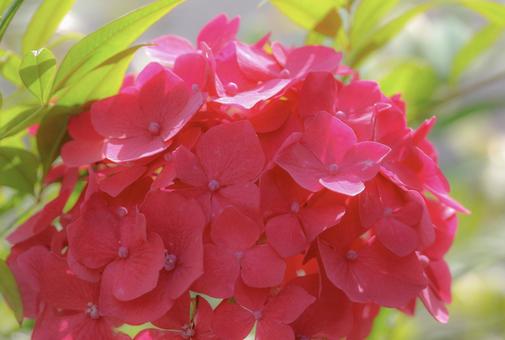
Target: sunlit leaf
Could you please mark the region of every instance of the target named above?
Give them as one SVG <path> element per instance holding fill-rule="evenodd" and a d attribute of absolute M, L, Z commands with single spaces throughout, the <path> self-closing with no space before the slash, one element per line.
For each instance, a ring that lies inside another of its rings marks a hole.
<path fill-rule="evenodd" d="M 70 87 L 61 93 L 61 97 L 58 102 L 58 105 L 65 106 L 74 106 L 83 104 L 90 101 L 104 98 L 116 94 L 120 88 L 124 80 L 124 76 L 135 53 L 142 45 L 132 47 L 118 54 L 84 76 L 81 81 Z"/>
<path fill-rule="evenodd" d="M 316 1 L 298 0 L 270 0 L 270 2 L 284 14 L 294 22 L 307 30 L 312 30 L 320 23 L 330 10 L 342 4 L 344 1 L 332 0 L 320 0 Z"/>
<path fill-rule="evenodd" d="M 4 50 L 0 50 L 0 74 L 2 77 L 18 87 L 24 85 L 19 75 L 19 69 L 21 62 L 21 58 L 15 54 L 9 51 Z"/>
<path fill-rule="evenodd" d="M 133 42 L 146 30 L 153 24 L 177 5 L 183 0 L 159 0 L 140 8 L 130 13 L 115 20 L 87 36 L 73 46 L 69 51 L 62 62 L 56 76 L 55 83 L 55 90 L 58 90 L 65 86 L 71 85 L 81 80 L 83 76 L 113 56 L 127 48 Z"/>
<path fill-rule="evenodd" d="M 24 53 L 44 47 L 57 29 L 61 21 L 72 7 L 75 1 L 76 0 L 44 0 L 32 17 L 27 28 L 22 40 L 23 52 Z"/>
<path fill-rule="evenodd" d="M 0 147 L 0 185 L 10 187 L 24 193 L 33 193 L 33 189 L 37 179 L 37 175 L 38 161 L 36 156 L 25 150 L 17 148 L 5 147 Z"/>
<path fill-rule="evenodd" d="M 11 4 L 12 0 L 0 0 L 0 13 L 2 13 L 3 14 L 6 9 L 7 9 L 10 4 Z"/>
<path fill-rule="evenodd" d="M 435 71 L 432 66 L 419 60 L 409 60 L 398 63 L 393 63 L 392 71 L 383 78 L 380 82 L 381 87 L 385 94 L 390 95 L 401 93 L 403 98 L 406 102 L 407 106 L 408 118 L 411 119 L 419 118 L 419 114 L 427 115 L 431 112 L 424 112 L 423 107 L 429 104 L 432 97 L 440 82 Z"/>
<path fill-rule="evenodd" d="M 4 111 L 0 112 L 0 119 L 2 119 L 2 124 L 0 127 L 0 140 L 14 135 L 34 124 L 38 122 L 42 117 L 47 107 L 39 107 L 41 106 L 33 107 L 20 106 L 12 109 L 12 111 L 8 116 L 13 117 L 5 123 L 3 123 L 3 119 Z"/>
<path fill-rule="evenodd" d="M 56 70 L 56 61 L 52 52 L 45 48 L 41 48 L 41 49 L 28 52 L 23 59 L 21 63 L 19 72 L 20 76 L 28 90 L 38 98 L 39 98 L 42 103 L 46 103 L 50 96 Z"/>
<path fill-rule="evenodd" d="M 392 39 L 414 18 L 432 8 L 436 5 L 445 2 L 443 1 L 427 1 L 406 11 L 375 30 L 368 39 L 364 40 L 360 45 L 356 46 L 351 55 L 350 60 L 351 66 L 356 66 L 372 53 L 382 47 Z"/>
<path fill-rule="evenodd" d="M 483 16 L 493 24 L 498 25 L 505 25 L 505 5 L 495 1 L 485 0 L 454 0 L 455 2 L 468 8 L 478 13 Z"/>
<path fill-rule="evenodd" d="M 0 41 L 1 41 L 6 31 L 15 15 L 20 7 L 24 1 L 25 0 L 14 0 L 14 1 L 2 16 L 0 22 Z"/>
<path fill-rule="evenodd" d="M 352 18 L 350 37 L 351 41 L 356 44 L 361 40 L 368 37 L 371 34 L 373 34 L 374 29 L 380 22 L 399 2 L 399 0 L 362 0 L 357 7 Z"/>
<path fill-rule="evenodd" d="M 19 323 L 21 323 L 23 319 L 23 307 L 20 295 L 20 293 L 13 275 L 4 260 L 0 260 L 0 291 L 7 303 L 10 307 L 14 313 Z"/>
<path fill-rule="evenodd" d="M 470 66 L 473 61 L 492 47 L 498 39 L 502 36 L 505 31 L 505 26 L 495 25 L 488 25 L 475 34 L 458 52 L 454 58 L 450 77 L 450 81 L 454 83 L 458 80 L 465 70 Z"/>

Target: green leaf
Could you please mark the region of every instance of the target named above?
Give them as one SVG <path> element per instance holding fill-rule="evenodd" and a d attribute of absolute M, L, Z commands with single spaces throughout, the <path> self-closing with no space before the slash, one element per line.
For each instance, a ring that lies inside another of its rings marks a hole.
<path fill-rule="evenodd" d="M 408 10 L 375 30 L 372 35 L 357 46 L 353 50 L 349 60 L 350 65 L 355 67 L 371 54 L 385 45 L 399 33 L 400 33 L 405 26 L 414 18 L 420 14 L 423 13 L 437 5 L 448 1 L 439 0 L 441 1 L 434 0 L 432 1 L 427 1 Z"/>
<path fill-rule="evenodd" d="M 473 11 L 478 13 L 486 18 L 490 23 L 498 25 L 505 25 L 505 5 L 501 4 L 497 2 L 486 0 L 455 0 L 455 3 L 459 4 Z"/>
<path fill-rule="evenodd" d="M 124 76 L 133 57 L 136 51 L 145 45 L 139 45 L 130 48 L 118 54 L 84 76 L 81 81 L 63 91 L 58 101 L 58 105 L 69 107 L 80 105 L 90 101 L 105 98 L 116 94 L 119 90 L 124 80 Z"/>
<path fill-rule="evenodd" d="M 332 0 L 320 0 L 316 1 L 298 0 L 270 0 L 271 4 L 275 6 L 280 11 L 294 22 L 300 26 L 307 30 L 313 30 L 316 26 L 325 16 L 329 11 L 342 3 L 342 1 Z"/>
<path fill-rule="evenodd" d="M 424 108 L 431 102 L 432 97 L 440 83 L 437 74 L 432 66 L 421 60 L 408 60 L 397 63 L 392 63 L 392 71 L 383 78 L 380 82 L 381 87 L 384 93 L 390 96 L 400 92 L 407 105 L 409 120 L 422 118 L 430 112 L 425 112 Z"/>
<path fill-rule="evenodd" d="M 21 58 L 12 52 L 4 50 L 0 50 L 0 73 L 2 77 L 9 81 L 14 85 L 18 87 L 23 86 L 23 83 L 19 75 L 19 69 L 21 62 Z"/>
<path fill-rule="evenodd" d="M 4 14 L 1 19 L 0 24 L 0 41 L 2 40 L 5 33 L 12 20 L 17 12 L 19 8 L 22 4 L 24 0 L 14 0 L 14 1 Z"/>
<path fill-rule="evenodd" d="M 102 63 L 125 49 L 153 24 L 177 5 L 184 0 L 158 0 L 117 19 L 84 38 L 72 47 L 67 54 L 61 64 L 56 76 L 55 83 L 55 90 L 59 90 L 65 86 L 71 85 L 81 80 L 82 77 Z"/>
<path fill-rule="evenodd" d="M 64 142 L 67 135 L 66 129 L 69 118 L 68 112 L 69 108 L 58 107 L 54 107 L 43 117 L 36 135 L 37 149 L 39 154 L 39 158 L 43 168 L 43 179 L 50 169 L 53 162 L 59 155 L 61 147 Z"/>
<path fill-rule="evenodd" d="M 3 296 L 9 306 L 13 311 L 16 317 L 17 321 L 21 324 L 23 319 L 23 307 L 21 298 L 20 293 L 13 275 L 4 260 L 0 260 L 0 292 Z"/>
<path fill-rule="evenodd" d="M 61 21 L 72 7 L 75 1 L 76 0 L 44 0 L 32 17 L 27 28 L 22 40 L 23 52 L 24 53 L 44 47 L 57 29 Z"/>
<path fill-rule="evenodd" d="M 353 44 L 358 44 L 360 40 L 366 39 L 374 30 L 380 22 L 399 2 L 399 0 L 362 0 L 357 7 L 353 15 L 351 22 L 350 39 Z"/>
<path fill-rule="evenodd" d="M 505 31 L 505 26 L 493 25 L 488 25 L 475 34 L 457 53 L 453 60 L 451 74 L 449 79 L 451 83 L 457 82 L 466 69 L 470 66 L 472 62 L 485 52 L 490 49 L 503 34 Z"/>
<path fill-rule="evenodd" d="M 22 60 L 19 73 L 22 80 L 30 92 L 40 99 L 41 103 L 47 103 L 50 96 L 56 70 L 56 60 L 53 54 L 50 50 L 43 48 L 28 52 Z"/>
<path fill-rule="evenodd" d="M 9 147 L 0 147 L 0 185 L 10 187 L 19 191 L 20 192 L 29 194 L 34 192 L 34 188 L 37 178 L 38 159 L 32 153 L 22 149 Z"/>
<path fill-rule="evenodd" d="M 46 107 L 39 107 L 41 106 L 33 107 L 20 106 L 9 110 L 0 112 L 0 119 L 3 120 L 3 116 L 13 116 L 7 123 L 1 125 L 0 130 L 0 140 L 14 135 L 34 124 L 38 122 L 44 114 Z"/>

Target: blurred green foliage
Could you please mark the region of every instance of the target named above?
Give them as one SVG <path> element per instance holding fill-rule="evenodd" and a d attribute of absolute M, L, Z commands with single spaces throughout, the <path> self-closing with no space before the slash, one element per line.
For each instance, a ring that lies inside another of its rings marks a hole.
<path fill-rule="evenodd" d="M 449 259 L 454 276 L 454 301 L 450 307 L 452 320 L 446 325 L 438 325 L 420 308 L 416 318 L 409 318 L 394 310 L 383 309 L 375 325 L 371 339 L 505 339 L 505 248 L 502 243 L 505 238 L 505 136 L 499 133 L 505 123 L 498 116 L 505 108 L 503 90 L 488 91 L 505 78 L 502 62 L 493 62 L 493 55 L 499 55 L 501 43 L 505 35 L 505 6 L 496 0 L 269 0 L 281 13 L 307 31 L 305 43 L 330 45 L 343 52 L 344 62 L 359 71 L 363 78 L 378 79 L 386 94 L 402 93 L 408 105 L 408 116 L 413 125 L 436 113 L 439 121 L 433 137 L 443 154 L 442 162 L 453 186 L 454 196 L 472 210 L 472 215 L 461 217 L 460 229 Z M 0 259 L 5 259 L 9 249 L 3 238 L 13 226 L 17 225 L 54 195 L 58 188 L 51 187 L 42 190 L 41 180 L 55 159 L 66 136 L 65 129 L 69 115 L 79 111 L 86 101 L 105 97 L 117 91 L 134 54 L 141 45 L 130 46 L 144 31 L 181 1 L 175 0 L 159 0 L 114 21 L 84 38 L 78 33 L 59 34 L 55 31 L 76 0 L 41 0 L 17 49 L 0 47 L 0 76 L 17 90 L 4 98 L 0 113 Z M 0 297 L 0 339 L 27 338 L 33 323 L 25 320 L 20 329 L 14 315 Z M 23 2 L 19 0 L 0 0 L 0 40 Z M 19 302 L 12 287 L 6 289 L 9 274 L 0 269 L 0 288 L 19 315 Z M 50 50 L 77 39 L 64 58 L 54 57 Z M 29 136 L 26 128 L 36 123 L 42 124 L 37 139 Z M 60 105 L 53 105 L 50 100 L 56 95 Z"/>

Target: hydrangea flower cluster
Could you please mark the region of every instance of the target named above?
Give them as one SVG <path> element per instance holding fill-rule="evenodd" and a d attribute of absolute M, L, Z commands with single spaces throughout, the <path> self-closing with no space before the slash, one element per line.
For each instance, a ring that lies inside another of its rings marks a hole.
<path fill-rule="evenodd" d="M 124 324 L 148 325 L 134 337 L 138 340 L 161 339 L 244 339 L 253 329 L 258 340 L 366 338 L 381 307 L 393 307 L 411 315 L 420 300 L 437 321 L 447 322 L 451 276 L 444 258 L 453 240 L 457 224 L 456 213 L 466 210 L 448 195 L 449 185 L 438 165 L 436 152 L 426 137 L 436 120 L 430 118 L 415 130 L 407 128 L 404 103 L 399 96 L 386 97 L 375 82 L 360 80 L 358 74 L 340 63 L 342 55 L 325 46 L 287 47 L 266 37 L 251 45 L 236 40 L 239 20 L 221 15 L 204 26 L 195 44 L 170 34 L 156 39 L 148 51 L 153 60 L 136 77 L 128 76 L 118 95 L 89 104 L 89 109 L 72 118 L 68 128 L 71 139 L 61 149 L 63 163 L 52 170 L 45 182 L 61 182 L 60 194 L 13 232 L 8 239 L 13 246 L 8 262 L 21 289 L 25 316 L 36 320 L 33 339 L 130 339 L 116 329 Z M 79 177 L 85 177 L 85 188 L 80 191 L 76 187 Z"/>

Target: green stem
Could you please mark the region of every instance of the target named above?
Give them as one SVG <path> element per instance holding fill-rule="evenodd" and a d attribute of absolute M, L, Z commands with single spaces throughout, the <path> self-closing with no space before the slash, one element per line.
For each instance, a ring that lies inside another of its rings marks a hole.
<path fill-rule="evenodd" d="M 10 23 L 14 17 L 19 8 L 25 0 L 15 0 L 8 9 L 2 17 L 0 23 L 0 43 Z"/>

